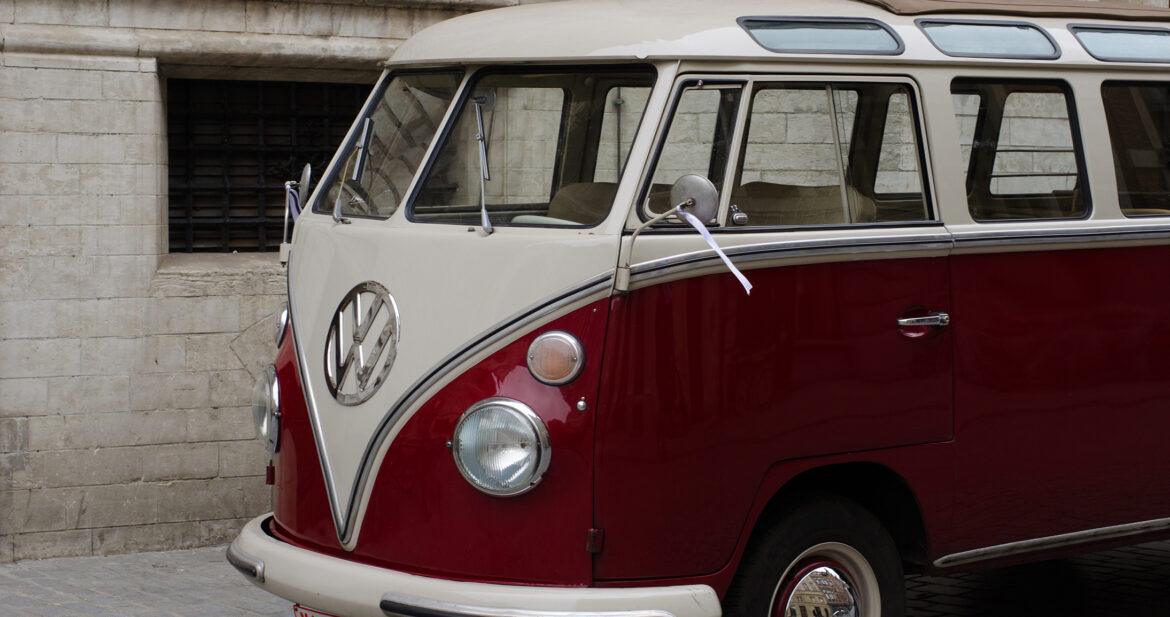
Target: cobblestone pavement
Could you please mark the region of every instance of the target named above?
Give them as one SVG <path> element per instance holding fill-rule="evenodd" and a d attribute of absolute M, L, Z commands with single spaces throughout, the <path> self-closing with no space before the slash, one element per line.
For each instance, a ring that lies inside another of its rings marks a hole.
<path fill-rule="evenodd" d="M 291 617 L 290 604 L 251 585 L 223 560 L 224 547 L 103 557 L 62 558 L 0 565 L 0 617 Z M 1170 540 L 1055 561 L 950 577 L 907 576 L 908 617 L 1170 617 Z"/>

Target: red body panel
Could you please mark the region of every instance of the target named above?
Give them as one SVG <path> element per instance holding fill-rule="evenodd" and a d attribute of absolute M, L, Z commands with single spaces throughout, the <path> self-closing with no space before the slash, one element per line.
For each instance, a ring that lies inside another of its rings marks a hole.
<path fill-rule="evenodd" d="M 947 262 L 943 257 L 808 265 L 750 271 L 754 292 L 748 297 L 729 275 L 714 275 L 651 286 L 614 300 L 607 342 L 597 438 L 596 523 L 607 531 L 606 549 L 595 562 L 598 579 L 699 576 L 727 567 L 758 499 L 768 500 L 760 483 L 777 463 L 825 455 L 949 440 L 952 434 L 951 395 L 951 339 L 946 329 L 913 339 L 900 333 L 896 321 L 908 312 L 949 311 Z"/>
<path fill-rule="evenodd" d="M 280 390 L 281 421 L 278 453 L 274 456 L 275 480 L 273 491 L 273 506 L 276 519 L 275 531 L 287 540 L 300 544 L 339 550 L 340 546 L 330 512 L 323 473 L 307 409 L 297 366 L 292 333 L 288 332 L 283 340 L 275 363 Z"/>
<path fill-rule="evenodd" d="M 1170 516 L 1170 450 L 1165 443 L 1170 411 L 1170 374 L 1165 359 L 1170 346 L 1170 288 L 1161 274 L 1170 270 L 1170 253 L 1163 246 L 954 256 L 952 262 L 956 348 L 956 435 L 958 462 L 957 544 L 964 549 Z"/>
<path fill-rule="evenodd" d="M 609 301 L 602 301 L 578 310 L 525 335 L 463 373 L 424 404 L 399 432 L 375 476 L 374 485 L 355 551 L 346 554 L 337 548 L 336 535 L 324 540 L 319 533 L 324 529 L 334 534 L 319 467 L 311 469 L 300 441 L 313 445 L 309 424 L 287 422 L 291 436 L 283 445 L 278 471 L 277 519 L 285 536 L 326 553 L 408 572 L 463 580 L 570 586 L 586 586 L 592 581 L 591 556 L 584 547 L 592 523 L 593 425 Z M 527 494 L 508 498 L 491 497 L 475 490 L 459 473 L 447 444 L 461 414 L 474 403 L 493 396 L 511 397 L 530 406 L 546 422 L 552 446 L 551 464 L 541 483 Z M 533 379 L 526 366 L 526 352 L 532 340 L 542 332 L 558 328 L 578 336 L 587 353 L 584 373 L 570 384 L 558 387 L 544 385 Z M 282 473 L 280 467 L 286 464 L 284 448 L 291 442 L 297 469 Z M 583 397 L 588 405 L 586 412 L 577 411 L 576 404 Z M 315 501 L 314 506 L 298 507 L 304 501 Z"/>

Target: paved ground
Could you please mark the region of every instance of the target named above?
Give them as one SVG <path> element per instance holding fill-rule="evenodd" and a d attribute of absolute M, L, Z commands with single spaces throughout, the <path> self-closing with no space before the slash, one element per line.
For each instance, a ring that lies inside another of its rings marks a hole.
<path fill-rule="evenodd" d="M 252 586 L 223 560 L 224 547 L 106 557 L 65 558 L 0 565 L 0 617 L 292 617 L 289 604 Z M 1170 617 L 1170 541 L 1062 560 L 954 577 L 907 577 L 907 589 L 910 608 L 907 617 Z"/>

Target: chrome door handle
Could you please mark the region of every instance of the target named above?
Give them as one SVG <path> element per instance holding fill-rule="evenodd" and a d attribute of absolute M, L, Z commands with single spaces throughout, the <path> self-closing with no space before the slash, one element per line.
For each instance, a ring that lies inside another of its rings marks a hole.
<path fill-rule="evenodd" d="M 945 327 L 949 325 L 950 321 L 950 315 L 944 312 L 933 312 L 929 316 L 906 318 L 899 318 L 897 321 L 899 328 L 928 326 L 937 327 Z"/>

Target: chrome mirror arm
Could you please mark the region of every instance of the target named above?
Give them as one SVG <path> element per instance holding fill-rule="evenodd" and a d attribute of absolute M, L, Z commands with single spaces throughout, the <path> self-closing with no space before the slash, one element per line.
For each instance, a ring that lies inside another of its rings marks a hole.
<path fill-rule="evenodd" d="M 629 291 L 630 273 L 630 263 L 633 245 L 640 233 L 649 227 L 673 215 L 677 216 L 683 207 L 692 207 L 695 203 L 694 199 L 689 198 L 672 208 L 646 221 L 635 229 L 628 244 L 622 250 L 615 278 L 614 293 L 625 293 Z"/>

